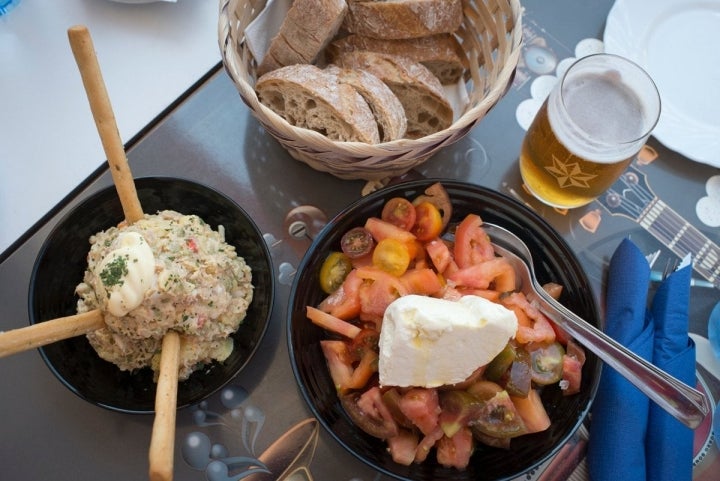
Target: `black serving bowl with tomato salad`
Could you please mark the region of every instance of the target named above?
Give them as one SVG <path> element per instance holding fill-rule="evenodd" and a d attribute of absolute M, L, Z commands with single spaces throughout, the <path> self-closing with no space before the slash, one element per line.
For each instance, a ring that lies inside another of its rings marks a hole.
<path fill-rule="evenodd" d="M 524 396 L 511 374 L 513 363 L 502 365 L 499 356 L 476 377 L 452 388 L 440 387 L 436 391 L 439 417 L 463 423 L 463 439 L 448 431 L 438 432 L 438 426 L 449 426 L 438 420 L 434 429 L 412 427 L 401 399 L 412 389 L 379 386 L 376 356 L 364 356 L 368 349 L 376 349 L 377 333 L 368 336 L 367 326 L 381 328 L 377 323 L 361 324 L 356 307 L 332 312 L 345 319 L 341 324 L 325 317 L 325 323 L 310 320 L 308 307 L 329 311 L 329 306 L 321 304 L 344 278 L 336 271 L 347 271 L 347 260 L 335 254 L 345 249 L 363 249 L 362 231 L 354 231 L 351 241 L 344 235 L 355 228 L 364 227 L 370 217 L 402 224 L 404 208 L 398 204 L 395 209 L 382 211 L 391 199 L 403 198 L 413 202 L 416 209 L 414 226 L 409 229 L 419 237 L 437 236 L 440 221 L 440 236 L 450 242 L 448 251 L 453 255 L 459 251 L 452 245 L 454 230 L 468 215 L 477 214 L 483 220 L 509 229 L 525 241 L 533 253 L 536 273 L 541 284 L 562 285 L 559 301 L 590 323 L 600 327 L 599 314 L 588 279 L 575 255 L 555 230 L 534 212 L 507 196 L 473 184 L 447 180 L 427 179 L 392 185 L 369 195 L 350 205 L 329 222 L 315 239 L 299 266 L 290 297 L 287 329 L 290 359 L 302 395 L 325 429 L 349 452 L 381 473 L 402 480 L 509 480 L 528 472 L 553 456 L 577 430 L 587 415 L 599 381 L 600 360 L 588 350 L 584 352 L 580 383 L 575 394 L 566 394 L 567 381 L 525 385 L 526 399 L 533 399 L 532 391 L 537 393 L 550 426 L 537 421 L 542 417 L 519 401 L 507 405 L 498 402 L 498 392 L 512 393 L 515 399 Z M 564 351 L 578 362 L 582 357 L 560 332 L 556 332 L 556 341 L 560 341 Z M 518 345 L 519 333 L 513 343 L 519 368 L 533 364 L 519 352 L 531 344 Z M 392 271 L 397 260 L 392 252 L 388 255 L 376 255 L 374 267 L 386 260 L 385 271 Z M 346 342 L 347 350 L 333 352 L 320 346 L 329 340 Z M 451 285 L 443 275 L 437 275 L 442 287 L 431 295 L 441 298 Z M 423 440 L 433 446 L 424 460 L 412 455 L 420 452 Z M 413 256 L 425 259 L 425 266 L 437 270 L 434 256 Z M 381 395 L 358 402 L 364 393 L 379 389 Z M 421 206 L 424 200 L 437 208 L 437 213 Z M 374 309 L 366 295 L 362 309 Z M 409 442 L 392 445 L 400 434 Z M 496 301 L 502 303 L 511 293 L 505 292 Z M 329 368 L 339 366 L 334 380 Z M 325 262 L 329 255 L 334 255 L 334 262 Z M 393 211 L 398 218 L 387 217 Z M 530 329 L 539 324 L 531 321 Z"/>

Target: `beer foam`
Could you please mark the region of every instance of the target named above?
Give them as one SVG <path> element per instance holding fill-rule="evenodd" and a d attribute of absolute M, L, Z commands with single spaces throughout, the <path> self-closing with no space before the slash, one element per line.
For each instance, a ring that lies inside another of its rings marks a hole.
<path fill-rule="evenodd" d="M 639 97 L 623 83 L 617 74 L 602 74 L 588 73 L 571 78 L 562 88 L 562 94 L 558 89 L 552 93 L 549 100 L 548 112 L 550 123 L 558 138 L 566 147 L 579 157 L 602 163 L 612 163 L 626 159 L 636 153 L 644 140 L 646 112 Z M 569 115 L 560 115 L 564 109 Z"/>

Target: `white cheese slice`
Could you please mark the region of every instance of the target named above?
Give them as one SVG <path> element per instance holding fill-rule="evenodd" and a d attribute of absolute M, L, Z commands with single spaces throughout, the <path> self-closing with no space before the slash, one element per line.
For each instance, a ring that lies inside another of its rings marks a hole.
<path fill-rule="evenodd" d="M 380 336 L 379 376 L 381 386 L 405 386 L 434 387 L 461 382 L 468 378 L 476 369 L 490 362 L 515 335 L 517 328 L 517 319 L 514 312 L 501 305 L 477 296 L 464 296 L 458 302 L 416 295 L 409 295 L 398 298 L 385 310 Z"/>

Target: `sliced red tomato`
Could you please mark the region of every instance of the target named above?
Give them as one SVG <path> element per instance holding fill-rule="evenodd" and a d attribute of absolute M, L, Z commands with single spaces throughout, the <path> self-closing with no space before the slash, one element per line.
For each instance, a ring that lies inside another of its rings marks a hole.
<path fill-rule="evenodd" d="M 415 223 L 416 215 L 415 206 L 407 199 L 400 197 L 395 197 L 387 201 L 384 206 L 381 215 L 381 219 L 409 232 Z"/>
<path fill-rule="evenodd" d="M 434 239 L 426 243 L 424 247 L 434 267 L 439 273 L 443 273 L 453 261 L 453 256 L 447 244 L 443 240 L 438 238 L 439 239 Z"/>
<path fill-rule="evenodd" d="M 379 332 L 373 328 L 363 328 L 352 340 L 350 347 L 351 353 L 356 360 L 360 360 L 364 356 L 366 352 L 370 350 L 376 353 L 379 353 Z"/>
<path fill-rule="evenodd" d="M 380 392 L 376 386 L 363 393 L 357 392 L 351 392 L 340 396 L 341 405 L 352 420 L 360 429 L 371 435 L 381 439 L 388 439 L 398 435 L 399 429 L 386 407 L 383 405 Z"/>
<path fill-rule="evenodd" d="M 502 304 L 515 312 L 518 319 L 518 330 L 516 334 L 516 339 L 519 343 L 524 344 L 531 342 L 552 342 L 556 340 L 555 330 L 553 328 L 552 322 L 541 312 L 529 302 L 523 293 L 515 292 L 506 296 L 501 299 Z"/>
<path fill-rule="evenodd" d="M 557 300 L 559 299 L 561 295 L 564 287 L 560 284 L 552 282 L 548 282 L 542 286 L 545 291 L 552 297 Z"/>
<path fill-rule="evenodd" d="M 443 284 L 435 271 L 429 268 L 417 268 L 409 270 L 402 275 L 401 281 L 407 289 L 408 293 L 432 296 L 440 292 L 443 288 Z"/>
<path fill-rule="evenodd" d="M 382 395 L 380 390 L 376 385 L 361 394 L 357 402 L 358 407 L 368 416 L 376 420 L 380 421 L 386 430 L 384 438 L 388 438 L 398 434 L 399 428 L 392 417 L 391 413 L 385 405 L 382 399 Z"/>
<path fill-rule="evenodd" d="M 365 227 L 371 234 L 377 243 L 387 238 L 393 238 L 408 244 L 412 243 L 416 240 L 416 236 L 410 232 L 379 218 L 371 217 L 366 220 Z"/>
<path fill-rule="evenodd" d="M 327 364 L 329 372 L 335 387 L 338 392 L 343 392 L 352 375 L 353 370 L 347 344 L 342 341 L 336 340 L 321 340 L 320 345 Z"/>
<path fill-rule="evenodd" d="M 570 395 L 579 392 L 582 381 L 582 368 L 586 359 L 586 355 L 584 349 L 574 340 L 570 339 L 566 346 L 566 354 L 563 360 L 563 382 L 561 385 L 564 395 Z"/>
<path fill-rule="evenodd" d="M 448 279 L 453 281 L 458 286 L 479 289 L 486 289 L 490 288 L 502 292 L 509 292 L 514 290 L 516 286 L 516 274 L 512 266 L 506 259 L 499 257 L 494 257 L 488 260 L 462 268 L 455 272 L 447 275 Z"/>
<path fill-rule="evenodd" d="M 385 390 L 383 393 L 383 401 L 390 411 L 393 417 L 399 426 L 409 429 L 414 429 L 414 424 L 404 415 L 400 409 L 400 401 L 402 396 L 397 388 L 393 387 Z"/>
<path fill-rule="evenodd" d="M 359 294 L 361 306 L 360 319 L 379 323 L 382 319 L 385 311 L 390 303 L 399 297 L 409 293 L 398 277 L 394 276 L 374 267 L 357 268 L 356 270 L 358 275 L 366 281 L 359 287 Z"/>
<path fill-rule="evenodd" d="M 363 353 L 358 364 L 354 369 L 346 384 L 341 387 L 351 389 L 360 389 L 364 388 L 372 377 L 378 370 L 378 353 L 371 349 L 366 349 Z"/>
<path fill-rule="evenodd" d="M 570 395 L 578 393 L 580 391 L 582 375 L 582 363 L 575 356 L 565 355 L 562 361 L 562 381 L 561 386 L 563 395 Z"/>
<path fill-rule="evenodd" d="M 364 280 L 358 276 L 356 271 L 352 270 L 346 277 L 342 285 L 334 292 L 325 298 L 318 306 L 319 309 L 334 316 L 347 321 L 356 318 L 360 312 L 360 300 L 358 290 Z"/>
<path fill-rule="evenodd" d="M 550 427 L 551 421 L 543 405 L 539 392 L 533 388 L 529 393 L 527 397 L 513 397 L 511 398 L 526 427 L 528 433 L 533 433 L 543 431 Z"/>
<path fill-rule="evenodd" d="M 342 237 L 340 243 L 342 252 L 350 258 L 353 259 L 362 257 L 370 254 L 375 246 L 375 242 L 370 232 L 363 227 L 355 227 L 346 232 Z"/>
<path fill-rule="evenodd" d="M 464 296 L 467 295 L 473 295 L 487 299 L 494 302 L 498 302 L 503 292 L 491 289 L 481 289 L 469 288 L 460 286 L 456 288 L 459 293 Z"/>
<path fill-rule="evenodd" d="M 399 406 L 403 414 L 417 426 L 423 434 L 427 435 L 434 431 L 438 426 L 440 411 L 439 398 L 437 390 L 424 388 L 412 388 L 402 396 Z"/>
<path fill-rule="evenodd" d="M 399 464 L 407 466 L 411 465 L 415 459 L 415 453 L 416 453 L 419 441 L 419 437 L 416 431 L 407 429 L 400 429 L 397 435 L 387 439 L 388 449 L 392 457 L 393 461 Z"/>
<path fill-rule="evenodd" d="M 407 245 L 401 241 L 393 238 L 387 238 L 379 241 L 373 252 L 372 260 L 374 266 L 396 277 L 402 276 L 406 271 L 410 263 L 411 257 Z"/>
<path fill-rule="evenodd" d="M 436 457 L 439 464 L 446 467 L 450 467 L 463 470 L 468 466 L 474 447 L 473 436 L 471 430 L 467 427 L 462 427 L 456 434 L 451 437 L 443 436 L 436 445 Z"/>
<path fill-rule="evenodd" d="M 353 324 L 331 315 L 317 308 L 310 306 L 306 306 L 307 316 L 314 324 L 327 330 L 341 335 L 351 339 L 358 335 L 360 333 L 361 329 Z"/>
<path fill-rule="evenodd" d="M 429 202 L 425 201 L 416 206 L 416 221 L 411 231 L 420 241 L 429 241 L 438 237 L 442 232 L 443 226 L 442 215 L 436 206 Z"/>
<path fill-rule="evenodd" d="M 488 235 L 481 226 L 483 221 L 478 215 L 472 214 L 468 214 L 457 227 L 455 234 L 455 240 L 454 249 L 455 261 L 460 268 L 466 268 L 484 261 L 494 258 L 495 254 Z"/>

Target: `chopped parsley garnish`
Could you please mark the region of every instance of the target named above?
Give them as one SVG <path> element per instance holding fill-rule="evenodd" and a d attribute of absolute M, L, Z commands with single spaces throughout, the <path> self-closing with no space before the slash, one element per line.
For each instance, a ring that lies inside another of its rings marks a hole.
<path fill-rule="evenodd" d="M 104 285 L 108 288 L 117 285 L 121 285 L 123 282 L 123 277 L 128 274 L 127 261 L 129 256 L 125 255 L 123 256 L 118 256 L 105 266 L 105 267 L 100 273 L 100 277 Z"/>

